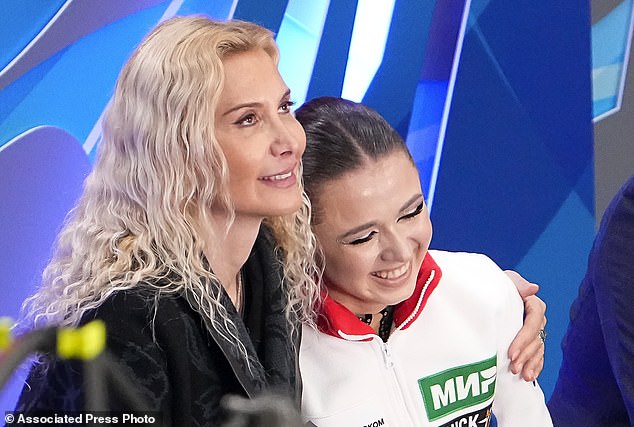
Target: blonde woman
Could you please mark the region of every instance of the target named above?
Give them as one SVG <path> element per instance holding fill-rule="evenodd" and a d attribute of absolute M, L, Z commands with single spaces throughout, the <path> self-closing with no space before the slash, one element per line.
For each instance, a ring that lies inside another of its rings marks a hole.
<path fill-rule="evenodd" d="M 164 425 L 213 425 L 222 418 L 219 401 L 227 393 L 252 397 L 266 390 L 298 398 L 297 347 L 297 320 L 308 319 L 316 291 L 312 235 L 309 229 L 308 206 L 301 187 L 300 159 L 305 147 L 305 134 L 291 112 L 290 92 L 277 71 L 278 51 L 271 32 L 246 22 L 216 22 L 199 16 L 166 20 L 148 35 L 123 68 L 103 124 L 103 139 L 95 165 L 86 181 L 82 195 L 59 236 L 54 256 L 44 273 L 42 288 L 25 302 L 25 312 L 34 327 L 46 325 L 79 325 L 98 317 L 107 324 L 108 348 L 119 358 L 121 372 L 129 378 L 153 410 L 162 412 Z M 79 371 L 69 364 L 45 359 L 33 368 L 18 404 L 18 410 L 83 410 L 84 399 Z M 126 409 L 112 392 L 109 401 L 113 410 Z"/>

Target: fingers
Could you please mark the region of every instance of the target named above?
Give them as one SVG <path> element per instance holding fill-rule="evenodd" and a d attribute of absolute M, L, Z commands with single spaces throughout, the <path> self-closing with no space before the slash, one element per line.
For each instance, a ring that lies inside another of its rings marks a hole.
<path fill-rule="evenodd" d="M 528 297 L 536 294 L 540 287 L 537 284 L 529 282 L 525 279 L 518 273 L 512 270 L 505 270 L 506 275 L 512 280 L 522 298 L 524 299 Z"/>
<path fill-rule="evenodd" d="M 541 372 L 544 365 L 545 342 L 546 334 L 545 329 L 541 329 L 538 333 L 538 339 L 531 344 L 531 347 L 536 347 L 537 351 L 533 353 L 533 356 L 524 363 L 521 374 L 522 378 L 526 381 L 534 381 Z M 531 351 L 529 350 L 527 354 Z"/>
<path fill-rule="evenodd" d="M 545 315 L 546 304 L 536 296 L 530 296 L 525 299 L 525 318 L 523 327 L 518 333 L 509 348 L 508 354 L 511 361 L 511 371 L 516 374 L 521 373 L 522 378 L 528 381 L 533 381 L 540 374 L 544 364 L 544 343 L 540 335 L 540 330 L 544 329 L 547 321 Z"/>
<path fill-rule="evenodd" d="M 536 338 L 532 340 L 518 358 L 515 363 L 512 363 L 511 368 L 512 372 L 516 373 L 520 373 L 521 377 L 526 381 L 534 381 L 541 372 L 544 365 L 544 352 L 545 348 L 538 334 Z"/>

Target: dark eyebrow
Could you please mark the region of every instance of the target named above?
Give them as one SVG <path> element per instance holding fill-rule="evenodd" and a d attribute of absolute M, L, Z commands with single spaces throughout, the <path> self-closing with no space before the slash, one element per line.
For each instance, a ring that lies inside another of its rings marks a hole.
<path fill-rule="evenodd" d="M 403 211 L 412 205 L 412 204 L 420 199 L 423 199 L 421 202 L 425 200 L 424 199 L 422 194 L 420 193 L 415 195 L 411 198 L 402 206 L 401 211 Z"/>
<path fill-rule="evenodd" d="M 287 88 L 286 90 L 280 99 L 281 100 L 290 98 L 291 92 L 290 88 Z"/>
<path fill-rule="evenodd" d="M 346 241 L 349 237 L 374 226 L 376 226 L 376 222 L 372 221 L 367 223 L 357 226 L 341 235 L 336 239 L 339 241 Z M 409 207 L 418 200 L 423 198 L 423 196 L 420 192 L 409 199 L 401 208 L 401 212 Z"/>
<path fill-rule="evenodd" d="M 232 113 L 232 112 L 245 108 L 249 108 L 258 107 L 262 106 L 262 103 L 258 102 L 246 102 L 248 103 L 239 104 L 231 108 L 225 112 L 224 112 L 222 116 L 225 116 Z M 280 99 L 281 100 L 287 99 L 290 98 L 290 94 L 291 92 L 289 88 L 288 87 Z"/>

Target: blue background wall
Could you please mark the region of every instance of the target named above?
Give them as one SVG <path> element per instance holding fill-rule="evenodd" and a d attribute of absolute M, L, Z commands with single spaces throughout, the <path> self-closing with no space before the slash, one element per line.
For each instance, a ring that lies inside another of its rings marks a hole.
<path fill-rule="evenodd" d="M 319 95 L 339 95 L 369 104 L 381 112 L 406 139 L 418 165 L 431 208 L 435 232 L 433 248 L 486 252 L 504 268 L 513 268 L 541 285 L 541 296 L 548 303 L 549 335 L 545 368 L 540 379 L 547 397 L 552 390 L 561 359 L 559 345 L 567 324 L 569 307 L 583 274 L 594 231 L 594 176 L 593 169 L 590 4 L 586 1 L 557 4 L 499 0 L 393 1 L 359 1 L 243 0 L 110 0 L 106 8 L 100 0 L 63 1 L 13 0 L 0 4 L 0 299 L 3 303 L 0 315 L 17 316 L 21 300 L 32 291 L 47 260 L 57 229 L 78 195 L 100 139 L 100 117 L 110 97 L 119 70 L 137 43 L 157 22 L 178 14 L 204 13 L 218 19 L 236 18 L 258 22 L 276 32 L 281 52 L 280 69 L 298 103 Z M 21 379 L 17 377 L 12 387 L 0 393 L 0 409 L 11 409 Z"/>
<path fill-rule="evenodd" d="M 594 235 L 593 160 L 590 71 L 590 8 L 570 3 L 568 8 L 556 4 L 535 6 L 534 2 L 519 0 L 512 3 L 499 0 L 483 1 L 473 0 L 448 122 L 432 217 L 436 232 L 433 243 L 437 246 L 454 250 L 465 250 L 487 253 L 503 268 L 512 268 L 541 285 L 540 295 L 548 304 L 548 320 L 549 344 L 546 348 L 546 369 L 539 381 L 547 394 L 551 392 L 561 358 L 560 344 L 568 318 L 568 309 L 585 270 L 585 260 Z"/>

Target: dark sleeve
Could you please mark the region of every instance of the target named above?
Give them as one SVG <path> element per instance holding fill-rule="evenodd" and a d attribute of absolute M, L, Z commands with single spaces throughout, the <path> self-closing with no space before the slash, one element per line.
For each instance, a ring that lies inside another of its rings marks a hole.
<path fill-rule="evenodd" d="M 549 403 L 549 408 L 556 426 L 573 426 L 598 425 L 607 426 L 634 425 L 634 311 L 631 307 L 634 300 L 634 177 L 632 177 L 615 197 L 606 211 L 589 257 L 587 273 L 580 286 L 579 293 L 571 308 L 570 323 L 562 344 L 563 359 L 558 379 Z"/>
<path fill-rule="evenodd" d="M 603 222 L 597 238 L 599 243 L 596 248 L 590 271 L 594 285 L 600 322 L 605 339 L 606 348 L 610 364 L 628 414 L 630 422 L 634 424 L 634 310 L 631 306 L 634 302 L 634 176 L 621 191 L 611 206 L 607 216 Z"/>
<path fill-rule="evenodd" d="M 221 406 L 221 400 L 225 394 L 246 395 L 225 355 L 208 333 L 199 315 L 194 312 L 185 299 L 176 295 L 162 296 L 155 311 L 153 294 L 146 295 L 140 290 L 116 293 L 89 316 L 85 316 L 84 322 L 97 318 L 105 320 L 107 331 L 107 347 L 116 364 L 116 368 L 140 397 L 144 399 L 150 410 L 161 412 L 163 425 L 186 426 L 220 425 L 226 415 Z M 41 370 L 33 370 L 28 380 L 30 389 L 25 388 L 19 400 L 18 409 L 31 412 L 42 410 L 70 411 L 83 409 L 85 398 L 82 386 L 81 365 L 74 362 L 52 362 L 44 375 Z M 109 385 L 109 409 L 118 412 L 131 410 L 129 402 L 121 392 Z"/>
<path fill-rule="evenodd" d="M 160 412 L 169 416 L 171 396 L 164 355 L 158 344 L 153 339 L 153 330 L 151 326 L 148 305 L 144 299 L 121 292 L 110 298 L 97 310 L 86 315 L 82 323 L 98 318 L 105 322 L 107 330 L 107 349 L 114 363 L 114 367 L 144 401 L 150 410 Z M 41 364 L 34 365 L 28 377 L 17 405 L 16 410 L 29 412 L 42 411 L 80 411 L 85 409 L 85 397 L 83 379 L 83 364 L 78 361 L 67 361 L 49 357 Z M 130 407 L 130 403 L 114 385 L 109 383 L 107 390 L 108 394 L 108 409 L 115 411 L 127 411 L 137 408 Z"/>

